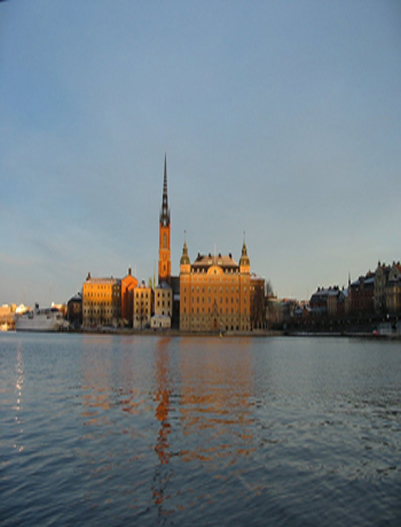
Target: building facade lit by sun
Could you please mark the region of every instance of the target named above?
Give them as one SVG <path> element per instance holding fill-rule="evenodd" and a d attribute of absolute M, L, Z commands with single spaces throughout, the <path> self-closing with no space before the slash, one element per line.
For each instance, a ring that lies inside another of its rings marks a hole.
<path fill-rule="evenodd" d="M 82 304 L 83 326 L 89 327 L 99 325 L 112 326 L 116 326 L 119 322 L 121 318 L 121 280 L 117 278 L 93 278 L 89 272 L 88 277 L 83 284 L 82 293 Z"/>
<path fill-rule="evenodd" d="M 251 293 L 250 259 L 247 254 L 247 248 L 244 240 L 241 257 L 238 265 L 234 260 L 231 254 L 224 256 L 220 254 L 216 255 L 203 255 L 199 254 L 192 264 L 189 257 L 187 245 L 185 240 L 180 263 L 180 330 L 191 332 L 213 332 L 222 331 L 245 332 L 251 330 L 251 307 L 250 303 Z"/>

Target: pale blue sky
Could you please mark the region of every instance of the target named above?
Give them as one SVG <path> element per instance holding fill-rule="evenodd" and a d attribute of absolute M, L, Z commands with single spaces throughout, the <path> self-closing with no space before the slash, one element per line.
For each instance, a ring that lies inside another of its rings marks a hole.
<path fill-rule="evenodd" d="M 12 0 L 0 4 L 0 303 L 64 302 L 80 288 L 87 275 L 124 277 L 130 265 L 139 279 L 151 277 L 158 258 L 158 216 L 161 203 L 164 155 L 167 150 L 169 198 L 172 220 L 172 273 L 178 274 L 185 229 L 191 260 L 200 252 L 232 253 L 238 261 L 245 231 L 252 270 L 270 280 L 279 296 L 306 298 L 319 286 L 346 284 L 349 271 L 353 278 L 375 267 L 378 259 L 388 262 L 401 259 L 400 227 L 401 211 L 401 1 L 397 0 L 188 1 Z"/>

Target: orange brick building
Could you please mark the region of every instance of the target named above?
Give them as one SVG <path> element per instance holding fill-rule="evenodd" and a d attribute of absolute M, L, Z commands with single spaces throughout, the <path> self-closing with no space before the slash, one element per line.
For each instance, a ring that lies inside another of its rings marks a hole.
<path fill-rule="evenodd" d="M 250 319 L 251 309 L 250 303 L 251 287 L 250 264 L 245 241 L 242 250 L 242 254 L 238 265 L 233 259 L 231 254 L 224 256 L 220 254 L 216 256 L 198 254 L 196 259 L 191 265 L 187 245 L 185 241 L 180 262 L 180 330 L 194 332 L 211 332 L 224 331 L 245 332 L 251 329 Z"/>
<path fill-rule="evenodd" d="M 131 268 L 129 268 L 128 273 L 121 281 L 121 313 L 122 323 L 127 326 L 132 327 L 133 323 L 133 316 L 134 294 L 134 289 L 138 286 L 138 281 L 132 274 Z"/>

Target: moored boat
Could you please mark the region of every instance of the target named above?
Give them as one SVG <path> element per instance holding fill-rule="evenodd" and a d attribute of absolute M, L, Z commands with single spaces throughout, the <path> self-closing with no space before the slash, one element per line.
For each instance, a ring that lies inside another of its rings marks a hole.
<path fill-rule="evenodd" d="M 41 309 L 36 305 L 34 310 L 31 310 L 21 314 L 16 315 L 15 319 L 16 331 L 32 331 L 53 332 L 61 330 L 64 324 L 64 318 L 61 312 L 57 308 L 53 307 Z"/>

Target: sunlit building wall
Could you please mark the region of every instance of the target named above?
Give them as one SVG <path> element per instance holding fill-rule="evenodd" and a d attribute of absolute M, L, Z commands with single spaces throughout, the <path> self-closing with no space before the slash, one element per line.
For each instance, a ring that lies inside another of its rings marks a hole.
<path fill-rule="evenodd" d="M 143 280 L 133 291 L 134 300 L 133 305 L 133 325 L 134 329 L 144 329 L 149 328 L 151 323 L 153 292 L 151 288 L 146 285 Z"/>
<path fill-rule="evenodd" d="M 234 261 L 231 255 L 226 256 L 199 255 L 191 265 L 189 257 L 187 245 L 185 241 L 180 262 L 180 330 L 194 332 L 232 331 L 239 332 L 249 331 L 251 327 L 250 320 L 250 264 L 245 243 L 243 244 L 242 253 L 239 264 Z"/>
<path fill-rule="evenodd" d="M 128 273 L 121 281 L 121 311 L 122 325 L 132 327 L 133 325 L 133 317 L 134 289 L 138 286 L 138 281 L 132 274 L 131 268 L 129 268 Z"/>
<path fill-rule="evenodd" d="M 121 315 L 121 279 L 112 278 L 92 278 L 89 272 L 87 279 L 83 284 L 82 293 L 83 326 L 89 327 L 98 326 L 119 326 Z"/>

